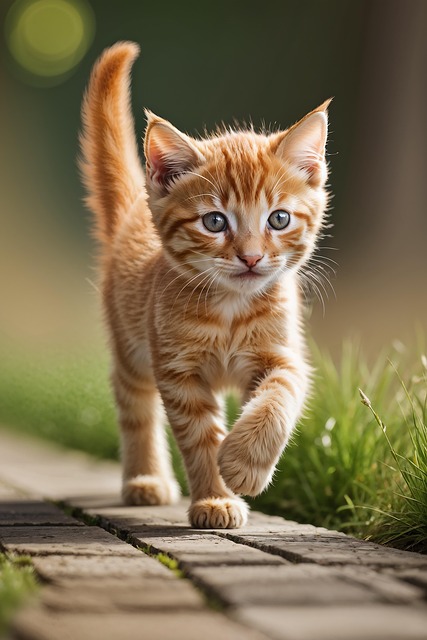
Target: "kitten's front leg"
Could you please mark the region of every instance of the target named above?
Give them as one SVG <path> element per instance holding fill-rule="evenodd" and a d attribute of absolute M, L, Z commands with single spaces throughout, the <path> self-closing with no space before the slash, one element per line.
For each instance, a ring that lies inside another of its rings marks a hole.
<path fill-rule="evenodd" d="M 189 511 L 190 523 L 197 528 L 235 528 L 243 526 L 247 521 L 248 506 L 226 486 L 219 472 L 217 458 L 219 447 L 226 434 L 222 421 L 220 408 L 212 392 L 202 377 L 196 374 L 180 374 L 175 371 L 172 375 L 162 374 L 158 384 L 171 426 L 184 459 L 190 488 L 191 504 Z"/>
<path fill-rule="evenodd" d="M 307 390 L 307 367 L 301 358 L 294 354 L 288 353 L 278 361 L 277 354 L 266 354 L 262 361 L 267 362 L 274 362 L 274 367 L 267 367 L 264 376 L 251 395 L 233 429 L 223 442 L 219 450 L 218 459 L 221 474 L 229 488 L 239 494 L 254 496 L 263 491 L 271 481 L 277 463 L 299 416 Z"/>

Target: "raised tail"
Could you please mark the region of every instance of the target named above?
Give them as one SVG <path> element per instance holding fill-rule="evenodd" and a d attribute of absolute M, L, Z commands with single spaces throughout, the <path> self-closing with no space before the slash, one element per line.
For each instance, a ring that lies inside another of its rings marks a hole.
<path fill-rule="evenodd" d="M 120 219 L 144 189 L 144 176 L 138 154 L 130 103 L 130 69 L 139 52 L 139 46 L 130 42 L 120 42 L 104 51 L 94 66 L 82 106 L 82 118 L 83 126 L 80 138 L 82 155 L 80 166 L 88 194 L 86 202 L 95 215 L 95 234 L 103 245 L 109 244 Z"/>

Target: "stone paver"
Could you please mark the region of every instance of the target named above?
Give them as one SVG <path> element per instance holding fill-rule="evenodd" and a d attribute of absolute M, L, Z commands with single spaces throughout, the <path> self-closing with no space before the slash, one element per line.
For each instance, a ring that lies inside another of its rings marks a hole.
<path fill-rule="evenodd" d="M 174 609 L 203 609 L 205 605 L 204 600 L 199 592 L 195 590 L 192 584 L 185 580 L 173 580 L 153 577 L 147 578 L 115 578 L 108 576 L 101 579 L 64 579 L 42 590 L 41 599 L 43 605 L 56 611 L 82 613 L 100 612 L 158 610 L 162 611 Z"/>
<path fill-rule="evenodd" d="M 201 611 L 177 610 L 131 612 L 97 613 L 76 614 L 72 613 L 61 613 L 36 608 L 25 610 L 18 615 L 15 621 L 12 640 L 186 640 L 265 640 L 269 637 L 245 624 L 235 622 L 219 613 L 208 610 Z"/>
<path fill-rule="evenodd" d="M 120 579 L 126 578 L 135 579 L 158 578 L 174 580 L 174 575 L 168 568 L 147 555 L 141 553 L 127 557 L 121 556 L 79 555 L 59 555 L 33 556 L 33 563 L 39 575 L 46 581 L 50 583 L 59 582 L 63 579 L 103 579 L 107 578 Z"/>
<path fill-rule="evenodd" d="M 17 526 L 42 525 L 46 526 L 57 525 L 55 526 L 63 525 L 84 526 L 82 523 L 66 514 L 61 510 L 49 503 L 34 500 L 16 499 L 16 495 L 5 499 L 0 493 L 0 526 Z"/>
<path fill-rule="evenodd" d="M 248 607 L 237 610 L 234 614 L 235 619 L 245 623 L 253 628 L 261 630 L 274 640 L 426 640 L 427 635 L 425 610 L 400 606 L 368 605 L 329 607 L 308 605 L 304 607 Z"/>
<path fill-rule="evenodd" d="M 266 554 L 257 549 L 237 544 L 227 539 L 208 533 L 192 532 L 188 530 L 156 530 L 140 533 L 137 529 L 131 531 L 131 539 L 139 545 L 149 545 L 154 552 L 166 553 L 179 561 L 180 565 L 183 569 L 200 566 L 219 565 L 235 566 L 250 565 L 278 565 L 287 562 L 280 557 Z"/>
<path fill-rule="evenodd" d="M 302 532 L 300 536 L 297 531 L 291 535 L 286 532 L 282 534 L 273 533 L 269 536 L 248 534 L 244 532 L 225 533 L 226 537 L 236 542 L 249 545 L 266 552 L 280 555 L 294 562 L 313 562 L 324 565 L 347 565 L 351 564 L 378 567 L 400 567 L 427 568 L 427 557 L 412 553 L 390 548 L 342 535 L 334 535 L 334 532 L 324 532 L 320 529 L 318 533 L 307 535 Z"/>
<path fill-rule="evenodd" d="M 16 616 L 11 632 L 11 640 L 123 639 L 139 637 L 151 640 L 187 639 L 268 640 L 427 640 L 427 557 L 367 543 L 336 532 L 253 512 L 247 526 L 240 530 L 195 531 L 187 526 L 188 499 L 168 507 L 123 507 L 119 499 L 119 465 L 95 462 L 81 454 L 68 453 L 39 443 L 21 441 L 0 431 L 0 544 L 8 551 L 32 555 L 34 567 L 44 584 L 37 604 L 26 607 Z M 158 561 L 156 554 L 173 559 L 184 573 L 185 580 Z M 222 612 L 210 610 L 209 601 L 223 606 Z M 58 501 L 58 506 L 45 500 Z"/>
<path fill-rule="evenodd" d="M 344 568 L 326 567 L 313 564 L 292 565 L 279 566 L 203 567 L 194 568 L 191 575 L 227 603 L 237 606 L 244 605 L 303 605 L 307 603 L 329 605 L 383 602 L 396 603 L 413 603 L 424 598 L 424 590 L 385 576 L 381 576 L 370 570 L 357 571 L 349 567 Z"/>
<path fill-rule="evenodd" d="M 97 527 L 90 527 L 70 526 L 66 527 L 38 526 L 27 527 L 19 526 L 9 527 L 0 527 L 0 537 L 1 543 L 13 552 L 40 556 L 45 555 L 98 555 L 139 556 L 139 552 L 133 547 L 127 544 L 111 534 Z"/>

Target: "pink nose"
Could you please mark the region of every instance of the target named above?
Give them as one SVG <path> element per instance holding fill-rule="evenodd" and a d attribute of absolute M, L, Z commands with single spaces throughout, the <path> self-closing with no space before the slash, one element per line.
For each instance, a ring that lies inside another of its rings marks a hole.
<path fill-rule="evenodd" d="M 237 257 L 243 262 L 250 268 L 254 267 L 263 257 L 262 255 L 246 255 Z"/>

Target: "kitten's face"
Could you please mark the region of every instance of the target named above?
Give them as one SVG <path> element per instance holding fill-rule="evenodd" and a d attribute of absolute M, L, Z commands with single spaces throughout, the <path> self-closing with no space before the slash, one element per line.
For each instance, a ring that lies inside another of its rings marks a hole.
<path fill-rule="evenodd" d="M 146 140 L 147 179 L 151 210 L 164 247 L 174 264 L 194 279 L 194 284 L 248 294 L 262 291 L 285 273 L 296 269 L 307 260 L 314 247 L 326 204 L 325 180 L 326 170 L 324 155 L 327 122 L 323 106 L 288 131 L 267 136 L 248 132 L 233 132 L 207 140 L 197 141 L 184 136 L 165 121 L 150 114 Z"/>

